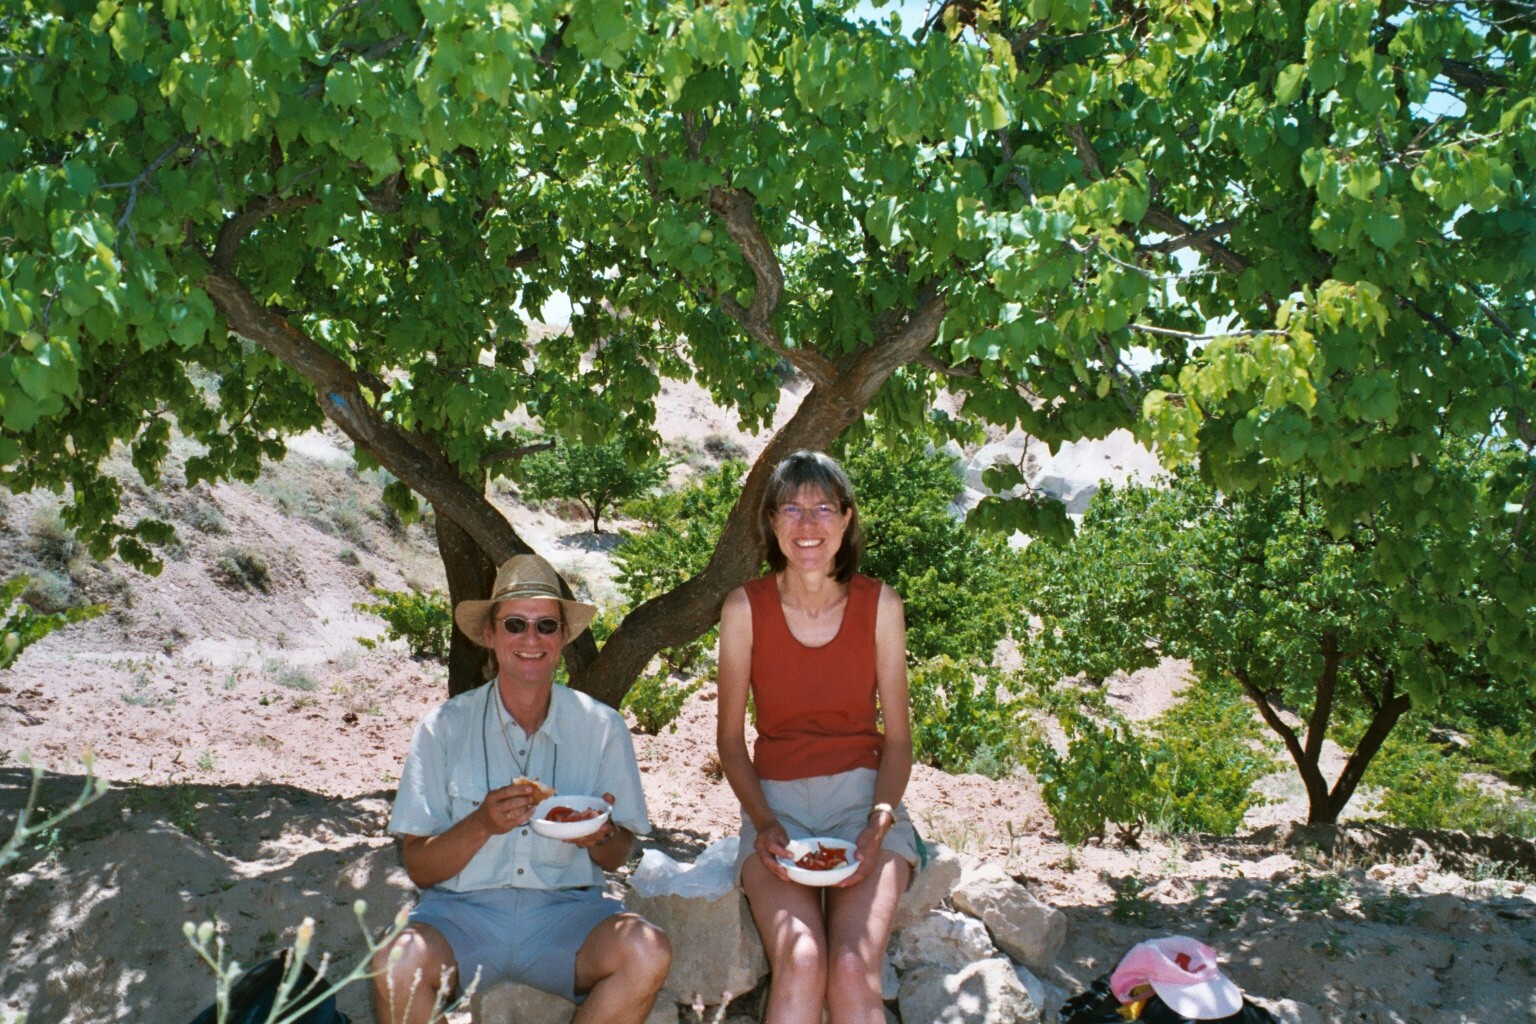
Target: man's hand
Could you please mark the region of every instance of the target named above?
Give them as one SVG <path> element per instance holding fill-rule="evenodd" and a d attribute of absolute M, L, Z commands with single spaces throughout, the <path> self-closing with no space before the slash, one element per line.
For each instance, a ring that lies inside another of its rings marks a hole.
<path fill-rule="evenodd" d="M 527 823 L 539 801 L 537 786 L 531 782 L 515 782 L 504 787 L 490 791 L 474 813 L 480 824 L 489 834 L 497 835 L 505 834 Z"/>
<path fill-rule="evenodd" d="M 566 839 L 564 841 L 584 849 L 588 849 L 597 846 L 603 845 L 612 840 L 620 827 L 613 823 L 610 815 L 609 820 L 605 821 L 603 827 L 590 834 L 577 838 Z M 610 806 L 610 811 L 615 802 L 615 797 L 610 793 L 605 792 L 602 797 Z"/>

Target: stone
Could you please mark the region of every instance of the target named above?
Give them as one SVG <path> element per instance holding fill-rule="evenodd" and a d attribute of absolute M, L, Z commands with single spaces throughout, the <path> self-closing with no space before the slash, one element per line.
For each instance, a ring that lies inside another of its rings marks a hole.
<path fill-rule="evenodd" d="M 674 895 L 643 897 L 631 891 L 625 897 L 626 910 L 642 916 L 668 933 L 673 951 L 673 962 L 663 989 L 676 994 L 677 1000 L 684 1004 L 718 1005 L 753 989 L 769 970 L 755 926 L 751 919 L 744 896 L 734 889 L 716 900 Z"/>
<path fill-rule="evenodd" d="M 960 910 L 981 920 L 999 948 L 1037 974 L 1048 974 L 1066 938 L 1067 918 L 1061 912 L 1040 901 L 996 864 L 984 864 L 965 873 L 951 896 L 952 903 Z"/>
<path fill-rule="evenodd" d="M 1013 964 L 1013 972 L 1027 993 L 1032 1004 L 1044 1015 L 1050 1003 L 1050 998 L 1047 985 L 1033 974 L 1025 965 Z"/>
<path fill-rule="evenodd" d="M 924 918 L 947 898 L 962 875 L 962 863 L 958 854 L 944 844 L 934 843 L 929 846 L 929 859 L 923 870 L 915 874 L 907 890 L 901 897 L 893 923 L 893 931 L 899 931 Z"/>
<path fill-rule="evenodd" d="M 899 970 L 904 971 L 923 965 L 939 965 L 949 968 L 958 968 L 976 961 L 996 957 L 998 953 L 988 936 L 985 926 L 975 918 L 945 910 L 933 910 L 924 918 L 893 936 L 890 948 L 890 962 Z"/>
<path fill-rule="evenodd" d="M 1041 1024 L 1041 1007 L 1035 1003 L 1008 958 L 996 957 L 975 962 L 957 970 L 931 964 L 915 968 L 904 975 L 899 998 L 900 1016 L 903 1024 Z"/>
<path fill-rule="evenodd" d="M 658 995 L 650 1011 L 643 1024 L 679 1024 L 681 1019 L 679 1002 L 675 994 L 664 988 Z"/>
<path fill-rule="evenodd" d="M 900 980 L 892 963 L 888 958 L 882 962 L 881 983 L 881 998 L 885 1001 L 890 1001 L 896 999 L 899 993 Z"/>
<path fill-rule="evenodd" d="M 1322 1017 L 1318 1009 L 1309 1004 L 1288 999 L 1270 999 L 1246 995 L 1247 1000 L 1273 1014 L 1283 1024 L 1322 1024 Z"/>
<path fill-rule="evenodd" d="M 514 982 L 501 982 L 476 993 L 471 1000 L 471 1018 L 474 1024 L 568 1024 L 577 1009 L 575 1004 L 563 998 L 523 984 Z"/>

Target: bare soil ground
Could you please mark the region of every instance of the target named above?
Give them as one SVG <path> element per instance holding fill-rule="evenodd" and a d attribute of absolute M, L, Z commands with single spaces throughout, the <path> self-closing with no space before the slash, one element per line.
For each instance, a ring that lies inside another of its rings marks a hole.
<path fill-rule="evenodd" d="M 0 675 L 0 819 L 7 827 L 27 798 L 24 753 L 50 769 L 42 804 L 61 807 L 80 785 L 83 750 L 114 787 L 109 796 L 29 849 L 0 890 L 0 1021 L 25 1013 L 32 1022 L 186 1020 L 211 999 L 211 977 L 181 937 L 183 922 L 216 921 L 231 956 L 250 964 L 289 940 L 302 917 L 316 919 L 318 946 L 348 964 L 364 949 L 351 906 L 365 898 L 369 926 L 381 926 L 414 897 L 384 827 L 394 783 L 416 720 L 446 693 L 444 670 L 389 644 L 367 652 L 356 639 L 380 633 L 379 620 L 353 610 L 370 587 L 441 586 L 428 529 L 400 526 L 378 505 L 378 481 L 356 473 L 332 437 L 311 435 L 254 487 L 218 486 L 130 493 L 130 507 L 156 509 L 178 522 L 183 544 L 158 578 L 88 561 L 50 526 L 48 498 L 0 496 L 0 573 L 41 572 L 54 590 L 109 603 L 109 614 L 50 636 Z M 996 860 L 1071 919 L 1068 942 L 1049 981 L 1070 994 L 1107 969 L 1135 942 L 1160 934 L 1194 934 L 1218 948 L 1237 983 L 1294 1022 L 1536 1022 L 1536 854 L 1529 843 L 1354 826 L 1331 831 L 1294 828 L 1305 807 L 1288 775 L 1267 784 L 1277 801 L 1255 812 L 1240 838 L 1145 836 L 1139 848 L 1062 845 L 1032 779 L 952 776 L 919 766 L 906 799 L 924 835 L 978 859 Z M 687 702 L 674 732 L 635 737 L 659 848 L 683 857 L 737 828 L 737 803 L 713 769 L 714 692 L 707 684 Z M 598 600 L 613 600 L 609 538 L 591 536 L 580 523 L 517 506 L 517 521 L 530 540 Z M 695 454 L 733 441 L 753 456 L 766 437 L 746 437 L 696 389 L 671 387 L 660 429 Z M 1136 719 L 1156 715 L 1182 686 L 1183 666 L 1171 662 L 1110 684 L 1122 708 Z M 363 987 L 346 990 L 341 1007 L 359 1020 L 370 1019 Z M 250 553 L 266 564 L 259 582 L 237 570 Z"/>

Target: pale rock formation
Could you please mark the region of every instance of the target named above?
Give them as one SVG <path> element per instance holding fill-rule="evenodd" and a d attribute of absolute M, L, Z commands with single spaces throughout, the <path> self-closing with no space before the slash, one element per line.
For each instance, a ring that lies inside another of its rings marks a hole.
<path fill-rule="evenodd" d="M 999 957 L 980 960 L 955 971 L 933 963 L 915 968 L 903 976 L 899 1003 L 902 1024 L 1041 1024 L 1043 1008 L 1035 1003 L 1008 959 Z"/>
<path fill-rule="evenodd" d="M 982 921 L 998 947 L 1036 973 L 1048 972 L 1066 939 L 1067 918 L 1064 914 L 1037 899 L 996 864 L 985 864 L 965 872 L 951 898 L 956 908 Z"/>
<path fill-rule="evenodd" d="M 625 897 L 626 910 L 640 915 L 667 932 L 672 946 L 674 959 L 664 988 L 685 1004 L 717 1005 L 752 989 L 768 973 L 768 965 L 743 895 L 735 888 L 722 897 L 712 900 L 674 895 L 644 897 L 630 890 Z"/>
<path fill-rule="evenodd" d="M 946 910 L 936 910 L 894 936 L 887 956 L 899 972 L 927 965 L 938 965 L 948 968 L 958 968 L 978 961 L 998 957 L 998 952 L 988 936 L 985 926 L 976 918 Z M 903 978 L 902 992 L 907 988 Z"/>

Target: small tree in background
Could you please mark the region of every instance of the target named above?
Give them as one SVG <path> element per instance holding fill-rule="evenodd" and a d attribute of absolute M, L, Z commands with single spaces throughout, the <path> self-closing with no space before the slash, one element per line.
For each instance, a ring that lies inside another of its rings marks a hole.
<path fill-rule="evenodd" d="M 1246 493 L 1222 495 L 1186 473 L 1165 489 L 1105 489 L 1095 496 L 1076 538 L 1066 545 L 1034 544 L 1025 552 L 1026 590 L 1043 625 L 1024 651 L 1037 685 L 1080 672 L 1101 676 L 1108 665 L 1130 670 L 1154 664 L 1162 655 L 1187 658 L 1204 684 L 1234 678 L 1288 751 L 1307 789 L 1310 823 L 1335 823 L 1387 736 L 1412 705 L 1433 706 L 1442 695 L 1475 692 L 1522 699 L 1536 680 L 1532 659 L 1489 642 L 1488 620 L 1525 595 L 1487 593 L 1477 559 L 1520 528 L 1517 514 L 1485 522 L 1477 550 L 1431 525 L 1406 537 L 1394 527 L 1331 529 L 1308 481 L 1296 480 Z M 1514 449 L 1446 457 L 1442 471 L 1483 478 L 1491 486 L 1507 486 L 1507 472 L 1524 456 Z M 1430 551 L 1430 581 L 1408 572 L 1390 587 L 1392 561 L 1406 546 Z M 1342 772 L 1331 786 L 1319 767 L 1325 737 L 1353 748 Z M 1379 523 L 1402 523 L 1411 517 L 1383 512 Z M 1303 724 L 1295 728 L 1279 708 L 1294 709 Z M 1436 601 L 1436 615 L 1425 616 L 1424 601 Z"/>
<path fill-rule="evenodd" d="M 577 501 L 592 522 L 593 534 L 601 533 L 600 524 L 602 515 L 620 502 L 638 497 L 661 483 L 666 478 L 666 464 L 658 458 L 649 457 L 633 465 L 621 440 L 589 445 L 557 440 L 553 450 L 524 458 L 520 475 L 524 483 L 523 496 L 534 502 L 561 499 Z"/>

